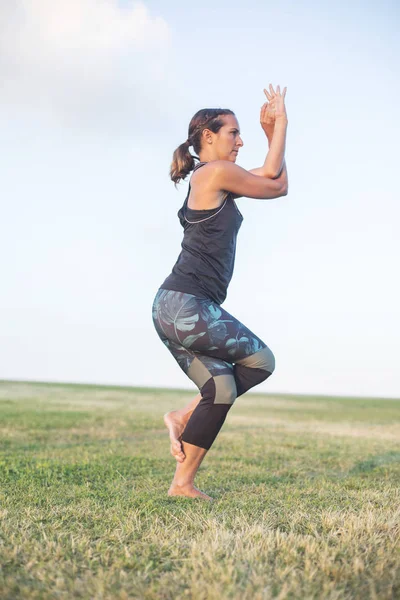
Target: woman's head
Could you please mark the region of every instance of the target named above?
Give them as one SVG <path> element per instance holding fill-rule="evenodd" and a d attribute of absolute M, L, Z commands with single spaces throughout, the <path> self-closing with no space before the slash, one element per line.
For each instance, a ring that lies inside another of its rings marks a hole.
<path fill-rule="evenodd" d="M 239 124 L 233 111 L 226 109 L 201 109 L 191 119 L 188 130 L 188 140 L 179 146 L 174 152 L 170 172 L 170 176 L 175 185 L 189 174 L 195 166 L 194 158 L 188 150 L 191 145 L 201 161 L 220 160 L 229 160 L 235 162 L 238 150 L 243 144 L 240 135 Z"/>

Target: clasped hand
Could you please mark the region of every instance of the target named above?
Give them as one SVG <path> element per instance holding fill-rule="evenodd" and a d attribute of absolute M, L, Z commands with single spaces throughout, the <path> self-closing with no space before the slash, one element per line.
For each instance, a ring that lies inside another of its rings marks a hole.
<path fill-rule="evenodd" d="M 260 115 L 260 123 L 267 136 L 272 136 L 276 121 L 282 120 L 283 121 L 287 121 L 287 116 L 285 102 L 284 104 L 287 88 L 286 86 L 281 94 L 279 84 L 274 92 L 273 85 L 269 84 L 270 93 L 264 88 L 264 92 L 268 100 L 262 105 Z"/>

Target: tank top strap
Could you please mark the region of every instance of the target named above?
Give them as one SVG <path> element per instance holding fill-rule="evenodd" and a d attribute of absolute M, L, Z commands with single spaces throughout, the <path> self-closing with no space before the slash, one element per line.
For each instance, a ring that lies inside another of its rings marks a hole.
<path fill-rule="evenodd" d="M 198 162 L 195 166 L 193 170 L 194 171 L 204 165 L 208 163 L 206 162 Z"/>
<path fill-rule="evenodd" d="M 193 172 L 200 168 L 206 164 L 208 163 L 206 162 L 199 162 L 194 166 L 193 171 Z M 191 182 L 189 179 L 189 185 L 187 197 L 185 201 L 186 202 L 189 196 L 191 187 Z"/>

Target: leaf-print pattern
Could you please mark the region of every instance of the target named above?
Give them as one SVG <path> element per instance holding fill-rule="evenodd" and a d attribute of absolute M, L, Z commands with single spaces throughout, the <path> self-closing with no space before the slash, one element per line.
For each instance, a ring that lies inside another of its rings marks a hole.
<path fill-rule="evenodd" d="M 196 356 L 209 371 L 212 376 L 218 374 L 231 374 L 233 370 L 233 365 L 236 361 L 252 354 L 265 347 L 265 343 L 234 317 L 213 301 L 209 299 L 200 298 L 188 293 L 159 288 L 153 301 L 152 312 L 153 321 L 157 334 L 174 357 L 185 374 Z M 185 332 L 191 333 L 185 336 Z"/>
<path fill-rule="evenodd" d="M 203 355 L 201 359 L 204 365 L 209 371 L 212 376 L 228 374 L 232 374 L 233 370 L 233 365 L 225 361 L 218 361 L 211 357 Z"/>
<path fill-rule="evenodd" d="M 227 327 L 225 323 L 217 321 L 209 324 L 208 332 L 210 340 L 212 344 L 217 344 L 221 343 L 226 339 L 228 332 Z"/>
<path fill-rule="evenodd" d="M 202 332 L 200 333 L 195 335 L 191 335 L 187 337 L 183 340 L 182 345 L 186 347 L 186 348 L 190 347 L 190 345 L 194 343 L 194 341 L 203 336 L 207 333 L 206 332 Z"/>
<path fill-rule="evenodd" d="M 208 325 L 218 320 L 221 316 L 222 312 L 218 305 L 214 304 L 207 300 L 207 301 L 202 303 L 202 306 L 200 312 L 201 317 Z"/>
<path fill-rule="evenodd" d="M 184 371 L 186 374 L 194 358 L 193 353 L 188 351 L 188 350 L 179 344 L 172 340 L 164 339 L 163 338 L 163 342 L 168 349 L 174 357 L 183 371 Z"/>
<path fill-rule="evenodd" d="M 189 331 L 194 329 L 196 323 L 199 319 L 198 309 L 195 301 L 191 298 L 186 298 L 186 294 L 179 292 L 175 292 L 172 294 L 162 294 L 159 299 L 159 311 L 162 315 L 163 321 L 167 324 L 172 324 L 180 331 Z"/>

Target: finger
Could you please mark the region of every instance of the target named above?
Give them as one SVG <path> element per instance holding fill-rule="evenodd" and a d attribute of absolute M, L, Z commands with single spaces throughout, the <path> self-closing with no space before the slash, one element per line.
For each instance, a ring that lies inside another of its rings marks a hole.
<path fill-rule="evenodd" d="M 267 111 L 267 106 L 265 103 L 261 108 L 260 117 L 260 121 L 262 121 L 265 119 L 266 109 Z"/>
<path fill-rule="evenodd" d="M 277 87 L 277 94 L 280 95 L 281 94 L 280 90 L 280 86 L 278 84 Z"/>
<path fill-rule="evenodd" d="M 264 89 L 264 92 L 269 101 L 271 101 L 272 98 L 266 89 Z"/>
<path fill-rule="evenodd" d="M 286 94 L 287 88 L 287 87 L 285 87 L 283 91 L 283 97 L 284 99 Z"/>
<path fill-rule="evenodd" d="M 270 93 L 271 93 L 273 97 L 275 96 L 275 92 L 273 88 L 272 84 L 269 84 Z"/>

